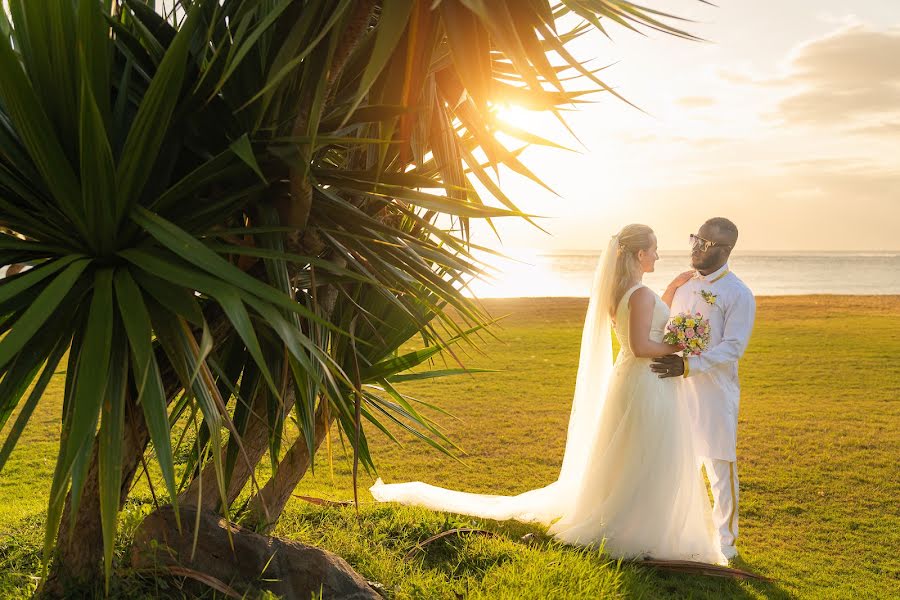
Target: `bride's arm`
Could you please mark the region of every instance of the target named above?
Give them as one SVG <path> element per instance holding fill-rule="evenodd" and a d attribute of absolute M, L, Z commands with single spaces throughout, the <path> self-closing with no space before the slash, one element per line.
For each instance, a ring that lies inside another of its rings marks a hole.
<path fill-rule="evenodd" d="M 676 345 L 657 342 L 650 340 L 649 336 L 656 299 L 652 291 L 645 286 L 635 291 L 629 299 L 629 344 L 631 351 L 636 357 L 651 358 L 670 354 L 680 351 L 680 347 Z"/>
<path fill-rule="evenodd" d="M 669 285 L 661 297 L 663 301 L 667 306 L 671 307 L 676 291 L 694 276 L 696 272 L 692 270 L 681 273 L 675 277 Z"/>

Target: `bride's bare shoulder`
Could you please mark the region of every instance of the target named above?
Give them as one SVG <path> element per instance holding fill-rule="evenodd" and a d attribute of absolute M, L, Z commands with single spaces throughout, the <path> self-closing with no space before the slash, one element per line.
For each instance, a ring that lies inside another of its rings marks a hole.
<path fill-rule="evenodd" d="M 649 288 L 642 285 L 633 291 L 628 301 L 629 307 L 633 309 L 648 308 L 654 306 L 657 295 Z"/>

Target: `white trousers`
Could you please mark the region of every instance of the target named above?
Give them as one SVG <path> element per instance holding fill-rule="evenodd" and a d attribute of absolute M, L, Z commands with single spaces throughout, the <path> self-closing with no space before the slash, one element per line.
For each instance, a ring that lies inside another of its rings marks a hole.
<path fill-rule="evenodd" d="M 739 483 L 736 462 L 703 457 L 700 461 L 705 468 L 712 492 L 713 498 L 713 521 L 722 546 L 735 546 L 738 530 L 738 517 Z"/>

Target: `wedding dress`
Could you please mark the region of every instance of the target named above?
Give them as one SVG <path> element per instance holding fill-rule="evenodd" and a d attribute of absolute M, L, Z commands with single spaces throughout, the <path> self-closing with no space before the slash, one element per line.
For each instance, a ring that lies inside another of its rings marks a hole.
<path fill-rule="evenodd" d="M 568 544 L 598 546 L 603 542 L 605 551 L 616 558 L 651 558 L 725 564 L 712 523 L 710 503 L 695 459 L 687 411 L 676 399 L 675 380 L 658 378 L 649 368 L 650 359 L 634 357 L 628 344 L 629 298 L 641 285 L 631 287 L 618 304 L 613 327 L 622 347 L 614 364 L 612 360 L 610 302 L 618 240 L 613 236 L 596 272 L 583 333 L 576 386 L 559 480 L 545 487 L 513 496 L 486 495 L 449 490 L 419 482 L 384 484 L 380 479 L 369 489 L 376 499 L 498 520 L 510 519 L 545 524 L 552 536 Z M 650 339 L 661 342 L 670 308 L 657 297 L 652 320 Z"/>

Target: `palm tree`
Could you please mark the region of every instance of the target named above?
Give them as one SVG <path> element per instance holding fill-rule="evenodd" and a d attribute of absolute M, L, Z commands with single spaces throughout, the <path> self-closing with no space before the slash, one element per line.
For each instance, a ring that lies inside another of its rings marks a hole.
<path fill-rule="evenodd" d="M 5 430 L 0 456 L 1 470 L 57 368 L 66 370 L 59 451 L 50 491 L 44 560 L 53 559 L 53 581 L 95 582 L 103 563 L 109 581 L 117 514 L 150 444 L 170 502 L 226 510 L 250 481 L 254 489 L 245 519 L 264 528 L 274 523 L 334 421 L 353 449 L 354 466 L 375 469 L 365 436 L 393 422 L 448 454 L 453 445 L 396 385 L 423 373 L 404 373 L 484 328 L 490 318 L 462 292 L 467 281 L 485 271 L 469 235 L 470 219 L 527 218 L 498 186 L 491 171 L 502 166 L 541 182 L 495 135 L 492 107 L 500 101 L 556 112 L 591 91 L 613 92 L 565 46 L 591 28 L 643 26 L 690 38 L 665 22 L 666 16 L 623 0 L 355 0 L 182 0 L 168 10 L 140 0 L 10 0 L 0 22 L 0 264 L 24 263 L 33 267 L 0 283 L 0 427 Z M 172 433 L 189 425 L 197 428 L 185 477 L 176 479 Z M 255 466 L 268 450 L 275 474 L 263 488 L 251 481 Z M 398 347 L 418 335 L 424 349 L 401 356 Z M 562 84 L 569 74 L 591 84 L 574 93 Z M 543 142 L 530 133 L 502 126 L 525 143 Z M 295 440 L 285 433 L 292 414 L 301 432 Z M 462 366 L 428 375 L 464 373 Z"/>

